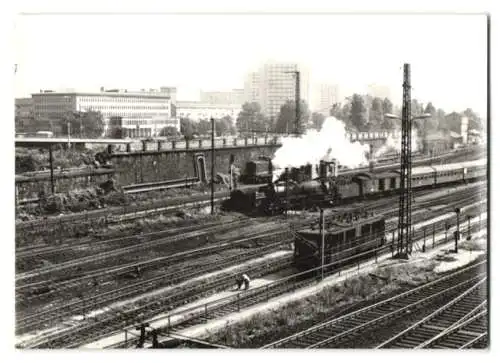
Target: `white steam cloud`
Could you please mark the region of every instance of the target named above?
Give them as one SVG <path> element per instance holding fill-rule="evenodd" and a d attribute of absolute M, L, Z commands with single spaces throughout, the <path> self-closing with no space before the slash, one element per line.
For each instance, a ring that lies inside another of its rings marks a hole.
<path fill-rule="evenodd" d="M 401 149 L 401 136 L 399 135 L 395 136 L 390 133 L 384 145 L 374 152 L 373 157 L 374 159 L 378 158 L 386 153 L 390 151 L 395 151 L 399 152 Z M 420 141 L 418 137 L 418 131 L 412 128 L 412 142 L 411 149 L 413 153 L 419 150 Z"/>
<path fill-rule="evenodd" d="M 276 152 L 272 162 L 275 169 L 274 174 L 274 180 L 278 177 L 281 170 L 287 167 L 299 167 L 308 164 L 315 165 L 319 164 L 320 160 L 330 161 L 334 159 L 341 165 L 351 168 L 368 165 L 367 153 L 369 153 L 369 146 L 356 142 L 351 142 L 346 136 L 345 124 L 333 117 L 326 118 L 320 131 L 313 130 L 309 130 L 299 138 L 295 137 L 287 137 L 282 140 L 282 146 Z"/>

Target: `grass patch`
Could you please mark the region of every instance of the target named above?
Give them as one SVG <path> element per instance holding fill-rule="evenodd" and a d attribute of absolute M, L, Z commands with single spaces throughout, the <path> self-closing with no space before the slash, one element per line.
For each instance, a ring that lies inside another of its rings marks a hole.
<path fill-rule="evenodd" d="M 408 264 L 383 267 L 377 270 L 376 274 L 362 274 L 323 289 L 319 292 L 304 299 L 292 301 L 278 308 L 262 313 L 258 313 L 247 319 L 227 326 L 222 330 L 214 333 L 208 338 L 209 342 L 240 348 L 255 348 L 287 336 L 321 322 L 371 303 L 375 300 L 379 300 L 395 292 L 428 282 L 438 277 L 434 270 L 437 262 L 425 261 L 421 264 Z"/>

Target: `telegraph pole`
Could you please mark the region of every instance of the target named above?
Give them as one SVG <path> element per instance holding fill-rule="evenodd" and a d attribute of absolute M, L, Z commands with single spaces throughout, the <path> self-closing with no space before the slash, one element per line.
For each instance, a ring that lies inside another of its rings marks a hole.
<path fill-rule="evenodd" d="M 53 165 L 53 156 L 52 145 L 53 144 L 49 143 L 49 156 L 50 172 L 51 190 L 51 191 L 53 195 L 55 190 L 54 186 L 54 182 Z"/>
<path fill-rule="evenodd" d="M 398 239 L 398 253 L 399 257 L 408 258 L 412 248 L 411 223 L 412 198 L 411 181 L 411 141 L 412 137 L 411 120 L 411 96 L 410 73 L 410 64 L 404 64 L 403 100 L 402 117 L 401 153 L 400 178 L 399 222 L 398 225 L 399 232 Z"/>
<path fill-rule="evenodd" d="M 301 72 L 297 71 L 295 72 L 296 78 L 296 84 L 295 101 L 296 111 L 295 130 L 295 134 L 298 135 L 300 134 L 300 118 L 301 114 L 300 109 L 300 73 Z"/>
<path fill-rule="evenodd" d="M 324 210 L 320 208 L 320 225 L 321 245 L 321 280 L 325 279 L 324 278 L 324 272 L 325 252 L 325 227 L 324 214 Z"/>
<path fill-rule="evenodd" d="M 214 208 L 214 185 L 215 175 L 214 177 L 215 171 L 215 122 L 214 118 L 211 118 L 212 133 L 211 138 L 211 179 L 212 177 L 211 184 L 211 214 L 213 215 L 215 211 Z"/>
<path fill-rule="evenodd" d="M 300 108 L 300 72 L 298 71 L 288 71 L 283 73 L 293 73 L 295 76 L 295 128 L 294 134 L 298 135 L 300 134 L 300 113 L 301 115 Z M 286 133 L 288 134 L 289 133 L 288 126 L 288 122 L 286 125 Z"/>
<path fill-rule="evenodd" d="M 68 150 L 69 150 L 71 145 L 70 144 L 70 120 L 68 117 L 67 124 L 67 136 L 68 140 L 67 142 L 68 146 Z"/>

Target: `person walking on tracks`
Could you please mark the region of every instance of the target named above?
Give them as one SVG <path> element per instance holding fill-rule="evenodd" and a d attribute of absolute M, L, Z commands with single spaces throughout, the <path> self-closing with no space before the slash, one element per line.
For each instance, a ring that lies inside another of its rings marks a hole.
<path fill-rule="evenodd" d="M 243 280 L 245 286 L 245 290 L 248 290 L 249 288 L 250 283 L 250 279 L 247 274 L 243 274 L 241 277 Z"/>
<path fill-rule="evenodd" d="M 238 291 L 243 285 L 245 286 L 245 290 L 247 290 L 249 289 L 250 279 L 247 274 L 240 274 L 242 275 L 238 275 L 236 279 L 237 289 Z"/>
<path fill-rule="evenodd" d="M 235 290 L 239 290 L 243 284 L 244 282 L 243 277 L 242 279 L 242 275 L 238 275 L 236 278 L 237 289 Z"/>

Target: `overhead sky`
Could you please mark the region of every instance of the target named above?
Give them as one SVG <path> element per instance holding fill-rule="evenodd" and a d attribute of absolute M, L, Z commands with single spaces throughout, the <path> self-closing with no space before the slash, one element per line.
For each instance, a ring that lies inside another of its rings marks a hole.
<path fill-rule="evenodd" d="M 365 93 L 367 85 L 373 83 L 390 86 L 393 102 L 401 103 L 402 92 L 403 62 L 411 63 L 412 97 L 425 102 L 430 101 L 449 112 L 471 107 L 485 117 L 486 111 L 486 51 L 486 15 L 194 15 L 22 15 L 17 18 L 15 33 L 16 61 L 18 68 L 16 79 L 16 97 L 23 97 L 43 89 L 73 88 L 87 90 L 98 90 L 100 86 L 111 88 L 157 88 L 161 86 L 178 86 L 179 99 L 197 99 L 199 90 L 222 90 L 243 87 L 245 74 L 267 60 L 300 62 L 310 69 L 312 83 L 337 83 L 346 95 L 354 92 Z"/>

